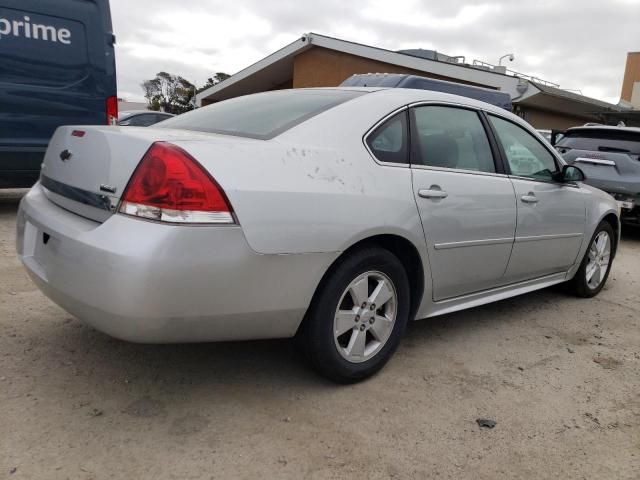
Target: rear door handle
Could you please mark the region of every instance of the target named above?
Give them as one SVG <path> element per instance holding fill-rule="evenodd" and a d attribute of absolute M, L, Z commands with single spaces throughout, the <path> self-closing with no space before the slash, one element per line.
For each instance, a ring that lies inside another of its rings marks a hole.
<path fill-rule="evenodd" d="M 421 189 L 418 191 L 418 195 L 423 198 L 440 199 L 445 199 L 448 195 L 448 193 L 433 186 L 429 189 Z"/>
<path fill-rule="evenodd" d="M 529 192 L 528 194 L 521 196 L 521 201 L 525 203 L 534 204 L 538 203 L 538 199 L 537 198 L 533 192 Z"/>

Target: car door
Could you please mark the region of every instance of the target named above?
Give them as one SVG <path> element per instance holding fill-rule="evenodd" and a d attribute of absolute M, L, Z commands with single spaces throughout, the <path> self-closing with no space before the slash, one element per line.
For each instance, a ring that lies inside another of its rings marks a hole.
<path fill-rule="evenodd" d="M 505 278 L 510 283 L 566 271 L 574 264 L 583 239 L 586 215 L 584 191 L 575 184 L 556 181 L 561 166 L 555 157 L 541 141 L 523 127 L 505 118 L 494 115 L 488 115 L 489 119 L 502 150 L 516 194 L 517 212 L 517 226 L 513 250 Z"/>
<path fill-rule="evenodd" d="M 421 219 L 427 245 L 433 285 L 433 299 L 437 301 L 504 285 L 504 276 L 513 244 L 516 224 L 516 203 L 512 184 L 495 155 L 496 147 L 488 136 L 486 121 L 477 110 L 436 104 L 411 107 L 411 165 L 414 194 Z"/>

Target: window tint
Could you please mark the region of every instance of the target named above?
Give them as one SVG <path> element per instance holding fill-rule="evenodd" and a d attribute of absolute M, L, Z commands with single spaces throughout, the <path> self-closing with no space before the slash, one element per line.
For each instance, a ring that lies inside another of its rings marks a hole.
<path fill-rule="evenodd" d="M 128 121 L 128 125 L 133 126 L 149 126 L 157 122 L 157 114 L 142 114 L 136 115 L 131 117 Z"/>
<path fill-rule="evenodd" d="M 172 115 L 160 114 L 156 114 L 156 122 L 160 122 L 174 117 Z"/>
<path fill-rule="evenodd" d="M 274 91 L 238 97 L 201 108 L 169 119 L 157 127 L 166 128 L 181 129 L 240 136 L 261 139 L 272 138 L 322 112 L 366 93 L 361 91 L 324 89 L 299 89 Z"/>
<path fill-rule="evenodd" d="M 528 177 L 543 180 L 553 180 L 553 176 L 558 170 L 556 162 L 554 157 L 535 137 L 519 126 L 513 123 L 491 115 L 490 119 L 496 131 L 505 152 L 512 175 Z"/>
<path fill-rule="evenodd" d="M 407 113 L 404 111 L 389 119 L 377 128 L 372 134 L 367 137 L 367 144 L 376 158 L 381 162 L 400 163 L 408 163 L 408 152 L 407 147 L 408 143 L 407 124 Z"/>
<path fill-rule="evenodd" d="M 414 154 L 416 163 L 429 166 L 489 172 L 496 172 L 491 148 L 484 129 L 478 114 L 474 111 L 458 108 L 438 106 L 425 106 L 413 108 L 413 127 L 415 142 Z"/>

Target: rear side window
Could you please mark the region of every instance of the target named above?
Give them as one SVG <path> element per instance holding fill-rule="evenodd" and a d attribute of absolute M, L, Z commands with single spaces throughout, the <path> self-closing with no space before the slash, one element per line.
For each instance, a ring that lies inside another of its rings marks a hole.
<path fill-rule="evenodd" d="M 573 149 L 593 151 L 628 153 L 636 155 L 640 155 L 640 131 L 618 130 L 610 129 L 586 128 L 584 129 L 574 129 L 568 130 L 563 138 L 556 145 L 560 151 L 565 150 Z"/>
<path fill-rule="evenodd" d="M 439 106 L 414 107 L 412 130 L 415 141 L 414 155 L 416 156 L 415 163 L 436 167 L 468 170 L 492 173 L 496 171 L 491 148 L 485 131 L 477 112 L 465 109 Z"/>
<path fill-rule="evenodd" d="M 172 128 L 239 136 L 260 139 L 270 139 L 318 114 L 345 102 L 365 94 L 365 92 L 343 90 L 286 90 L 269 92 L 239 97 L 195 110 L 170 119 L 162 123 L 158 128 Z"/>
<path fill-rule="evenodd" d="M 366 138 L 366 142 L 372 153 L 379 161 L 389 163 L 408 163 L 408 140 L 407 117 L 407 112 L 403 111 L 388 119 Z"/>

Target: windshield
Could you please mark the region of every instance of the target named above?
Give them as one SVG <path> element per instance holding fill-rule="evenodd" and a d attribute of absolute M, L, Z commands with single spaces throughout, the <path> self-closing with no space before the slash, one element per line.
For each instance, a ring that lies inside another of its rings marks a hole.
<path fill-rule="evenodd" d="M 181 129 L 246 137 L 260 139 L 270 139 L 322 112 L 364 94 L 360 91 L 321 89 L 281 90 L 239 97 L 221 102 L 186 113 L 163 122 L 158 128 Z"/>
<path fill-rule="evenodd" d="M 565 135 L 555 146 L 565 149 L 574 149 L 592 151 L 629 153 L 636 155 L 640 155 L 640 131 L 611 129 L 586 128 L 584 129 L 571 129 L 567 131 Z"/>

